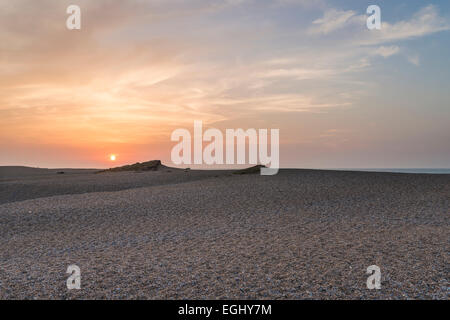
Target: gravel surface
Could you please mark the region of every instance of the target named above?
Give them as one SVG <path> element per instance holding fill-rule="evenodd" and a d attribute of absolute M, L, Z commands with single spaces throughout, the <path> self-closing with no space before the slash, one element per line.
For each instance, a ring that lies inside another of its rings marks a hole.
<path fill-rule="evenodd" d="M 154 172 L 150 176 L 145 172 L 131 172 L 103 173 L 95 174 L 99 170 L 93 170 L 88 174 L 73 174 L 69 172 L 62 175 L 57 175 L 56 172 L 62 169 L 51 170 L 55 172 L 38 175 L 33 170 L 31 175 L 27 175 L 14 179 L 6 174 L 2 176 L 0 171 L 0 204 L 9 202 L 68 194 L 76 194 L 105 191 L 116 191 L 147 186 L 160 185 L 178 183 L 202 179 L 206 177 L 213 177 L 219 174 L 226 174 L 225 172 L 207 171 L 184 172 L 183 170 L 170 168 Z"/>
<path fill-rule="evenodd" d="M 0 299 L 15 299 L 278 299 L 449 299 L 450 175 L 403 174 L 300 170 L 281 170 L 277 176 L 232 175 L 228 172 L 166 172 L 86 174 L 0 181 Z M 81 268 L 81 290 L 68 290 L 66 286 L 66 269 L 73 263 Z M 368 290 L 366 268 L 374 264 L 381 268 L 381 290 Z"/>

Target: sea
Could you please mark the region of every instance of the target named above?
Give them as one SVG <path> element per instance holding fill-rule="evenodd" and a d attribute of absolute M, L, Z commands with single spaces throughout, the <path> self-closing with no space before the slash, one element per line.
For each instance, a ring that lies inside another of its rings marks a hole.
<path fill-rule="evenodd" d="M 356 168 L 352 169 L 335 169 L 338 170 L 359 171 L 376 172 L 382 172 L 403 173 L 407 173 L 428 174 L 450 174 L 450 168 L 363 168 L 365 169 L 359 168 Z"/>

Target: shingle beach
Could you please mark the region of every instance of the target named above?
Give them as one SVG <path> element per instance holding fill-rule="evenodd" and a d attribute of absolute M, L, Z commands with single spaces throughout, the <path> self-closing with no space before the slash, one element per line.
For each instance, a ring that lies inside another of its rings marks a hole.
<path fill-rule="evenodd" d="M 8 176 L 0 177 L 0 298 L 5 299 L 364 299 L 449 299 L 450 205 L 450 175 L 408 174 L 307 170 L 281 170 L 276 176 L 261 176 L 257 174 L 236 175 L 228 171 L 165 171 L 151 172 L 124 172 L 95 174 L 91 171 L 18 177 Z M 375 264 L 381 268 L 381 290 L 368 290 L 366 268 Z M 67 290 L 67 267 L 74 264 L 81 269 L 81 290 Z"/>

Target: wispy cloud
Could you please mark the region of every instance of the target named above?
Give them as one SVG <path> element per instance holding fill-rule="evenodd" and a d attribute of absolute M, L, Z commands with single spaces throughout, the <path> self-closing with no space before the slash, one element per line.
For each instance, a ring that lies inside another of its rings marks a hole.
<path fill-rule="evenodd" d="M 450 30 L 450 22 L 445 18 L 440 16 L 436 7 L 432 5 L 429 5 L 416 12 L 411 19 L 401 21 L 394 23 L 383 22 L 381 28 L 378 32 L 366 32 L 365 37 L 361 38 L 361 43 L 364 44 L 373 45 L 398 41 L 412 39 L 443 31 Z"/>
<path fill-rule="evenodd" d="M 378 47 L 374 52 L 374 54 L 379 55 L 385 58 L 392 56 L 399 53 L 400 52 L 400 48 L 397 46 L 380 46 L 382 47 Z"/>
<path fill-rule="evenodd" d="M 355 19 L 351 19 L 357 17 L 356 12 L 351 10 L 347 11 L 342 11 L 334 9 L 328 9 L 324 14 L 322 18 L 317 19 L 312 22 L 313 26 L 309 30 L 309 34 L 328 34 L 335 31 L 343 28 L 349 24 L 354 22 Z"/>
<path fill-rule="evenodd" d="M 420 59 L 418 55 L 409 55 L 407 58 L 410 63 L 416 66 L 419 66 L 420 64 Z"/>

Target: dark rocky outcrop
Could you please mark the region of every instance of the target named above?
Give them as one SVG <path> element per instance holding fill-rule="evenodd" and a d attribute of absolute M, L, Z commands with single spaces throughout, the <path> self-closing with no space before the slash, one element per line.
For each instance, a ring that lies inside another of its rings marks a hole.
<path fill-rule="evenodd" d="M 265 166 L 263 165 L 257 165 L 249 168 L 247 168 L 233 172 L 235 174 L 241 174 L 239 175 L 246 174 L 259 174 L 261 168 L 265 168 Z"/>
<path fill-rule="evenodd" d="M 134 164 L 117 167 L 104 170 L 98 172 L 98 173 L 109 172 L 114 172 L 135 171 L 157 171 L 161 169 L 162 168 L 166 168 L 166 167 L 162 165 L 160 160 L 153 160 L 141 163 L 138 162 Z"/>

